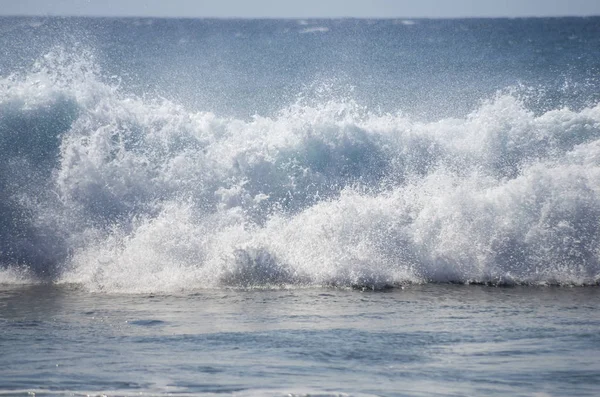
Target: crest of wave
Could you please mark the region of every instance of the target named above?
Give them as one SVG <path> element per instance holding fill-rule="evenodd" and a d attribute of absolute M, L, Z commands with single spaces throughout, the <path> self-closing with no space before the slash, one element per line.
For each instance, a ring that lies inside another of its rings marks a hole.
<path fill-rule="evenodd" d="M 18 187 L 10 193 L 10 206 L 1 209 L 27 226 L 19 243 L 23 253 L 40 246 L 36 255 L 22 255 L 39 275 L 50 268 L 53 281 L 79 283 L 92 290 L 131 292 L 181 291 L 199 288 L 304 286 L 327 285 L 381 288 L 411 282 L 461 282 L 595 285 L 600 278 L 600 105 L 578 111 L 558 109 L 541 114 L 531 113 L 515 95 L 501 93 L 465 118 L 423 122 L 398 114 L 378 114 L 349 99 L 300 101 L 271 116 L 242 120 L 189 111 L 168 101 L 144 99 L 127 94 L 123 88 L 107 82 L 89 57 L 70 57 L 61 52 L 49 56 L 30 73 L 2 80 L 2 106 L 9 106 L 14 117 L 26 124 L 43 125 L 38 134 L 46 157 L 40 162 L 34 150 L 14 157 L 34 170 L 35 182 L 6 180 L 19 177 L 13 162 L 4 161 L 3 186 Z M 0 228 L 2 236 L 11 236 L 11 227 Z M 56 137 L 54 145 L 42 140 L 50 134 Z M 10 249 L 18 244 L 7 238 Z"/>

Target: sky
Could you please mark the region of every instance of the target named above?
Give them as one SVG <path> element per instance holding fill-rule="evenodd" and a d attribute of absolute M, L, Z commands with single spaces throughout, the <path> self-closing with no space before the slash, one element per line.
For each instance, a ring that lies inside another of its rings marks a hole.
<path fill-rule="evenodd" d="M 54 0 L 0 0 L 0 15 L 46 15 L 171 17 L 266 18 L 328 18 L 345 17 L 368 18 L 441 18 L 474 17 L 572 16 L 600 15 L 600 0 Z"/>

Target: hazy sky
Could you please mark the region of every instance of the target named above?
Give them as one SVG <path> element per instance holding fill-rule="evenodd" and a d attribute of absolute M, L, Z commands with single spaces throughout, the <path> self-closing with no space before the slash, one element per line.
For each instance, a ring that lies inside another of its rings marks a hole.
<path fill-rule="evenodd" d="M 426 17 L 433 18 L 456 17 L 488 17 L 600 15 L 600 0 L 0 0 L 0 15 L 65 15 L 187 17 L 303 18 L 314 17 Z"/>

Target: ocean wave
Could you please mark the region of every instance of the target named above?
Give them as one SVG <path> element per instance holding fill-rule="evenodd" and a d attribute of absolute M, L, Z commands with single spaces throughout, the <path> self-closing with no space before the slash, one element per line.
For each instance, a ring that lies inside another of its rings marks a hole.
<path fill-rule="evenodd" d="M 168 100 L 137 97 L 102 75 L 89 52 L 75 56 L 63 50 L 52 51 L 29 71 L 0 80 L 0 142 L 4 156 L 0 162 L 0 185 L 2 192 L 0 238 L 1 283 L 43 280 L 58 283 L 77 283 L 90 290 L 112 292 L 150 292 L 191 290 L 200 288 L 328 286 L 382 288 L 410 283 L 434 282 L 583 285 L 598 284 L 600 274 L 600 104 L 575 111 L 565 107 L 535 114 L 518 95 L 503 92 L 485 101 L 467 117 L 424 122 L 406 115 L 374 112 L 345 97 L 313 101 L 302 99 L 271 116 L 256 116 L 249 120 L 222 117 L 209 112 L 193 112 Z"/>

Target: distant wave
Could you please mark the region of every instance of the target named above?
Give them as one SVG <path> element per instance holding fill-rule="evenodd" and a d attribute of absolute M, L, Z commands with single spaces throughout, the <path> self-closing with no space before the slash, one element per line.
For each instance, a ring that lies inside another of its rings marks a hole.
<path fill-rule="evenodd" d="M 315 27 L 311 27 L 303 29 L 299 32 L 302 34 L 307 33 L 325 33 L 329 31 L 330 30 L 328 27 L 316 26 Z"/>
<path fill-rule="evenodd" d="M 74 55 L 57 49 L 40 60 L 32 70 L 0 79 L 0 261 L 0 283 L 54 282 L 79 284 L 90 290 L 112 292 L 150 292 L 231 287 L 332 286 L 381 288 L 409 283 L 446 282 L 470 283 L 588 285 L 600 282 L 600 104 L 577 111 L 562 108 L 535 115 L 513 94 L 499 94 L 464 118 L 420 122 L 399 114 L 379 114 L 348 99 L 302 101 L 282 109 L 277 116 L 243 120 L 219 117 L 209 112 L 193 112 L 166 100 L 144 99 L 128 94 L 126 88 L 107 83 L 90 54 Z"/>

